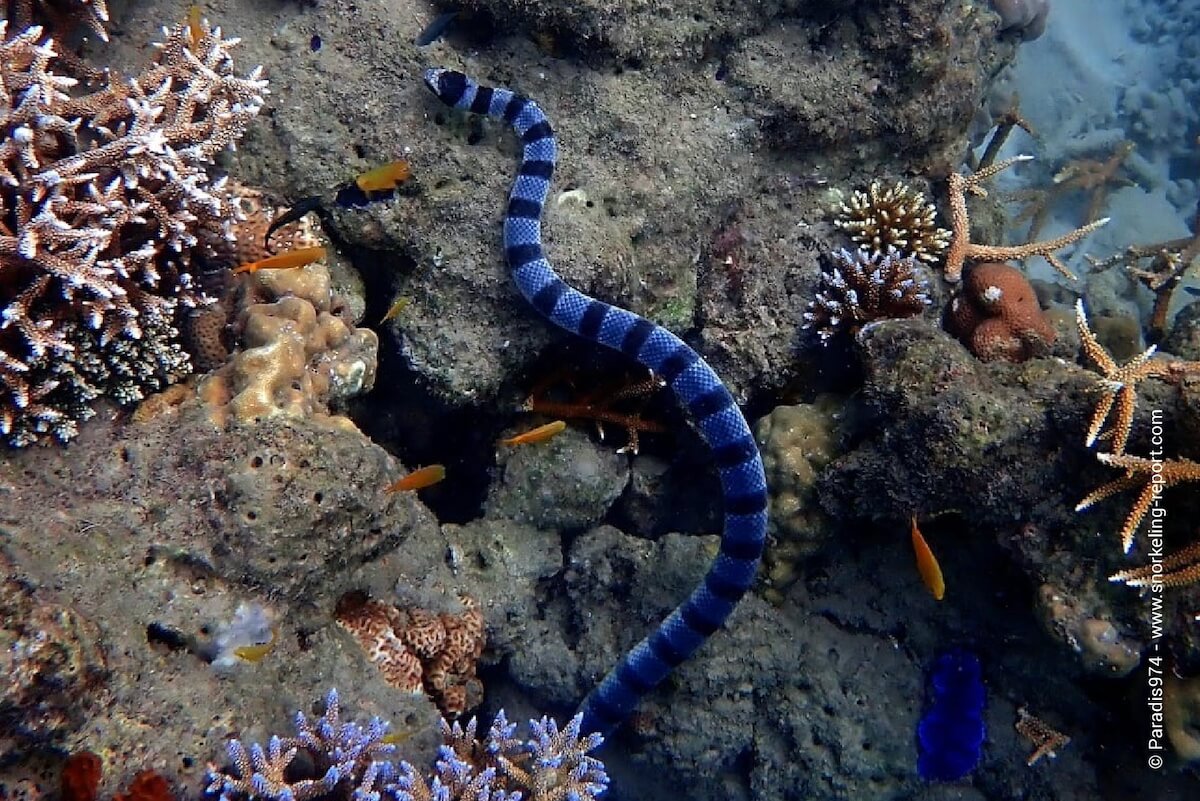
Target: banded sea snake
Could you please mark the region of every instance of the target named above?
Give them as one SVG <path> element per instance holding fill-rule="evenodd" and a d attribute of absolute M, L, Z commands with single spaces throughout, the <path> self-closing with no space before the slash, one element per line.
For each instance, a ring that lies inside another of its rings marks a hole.
<path fill-rule="evenodd" d="M 756 443 L 739 408 L 715 372 L 697 353 L 668 330 L 633 313 L 592 298 L 567 285 L 555 272 L 543 252 L 540 221 L 556 162 L 557 145 L 549 120 L 534 101 L 505 89 L 482 86 L 459 72 L 431 68 L 424 75 L 426 85 L 443 103 L 457 109 L 501 119 L 512 125 L 523 146 L 522 160 L 509 197 L 503 229 L 505 254 L 513 279 L 522 295 L 534 308 L 560 328 L 630 356 L 663 379 L 689 414 L 713 453 L 721 481 L 724 504 L 724 527 L 718 554 L 699 587 L 650 634 L 624 656 L 582 703 L 583 731 L 608 734 L 632 712 L 639 701 L 720 628 L 754 580 L 764 545 L 767 497 L 763 468 Z"/>

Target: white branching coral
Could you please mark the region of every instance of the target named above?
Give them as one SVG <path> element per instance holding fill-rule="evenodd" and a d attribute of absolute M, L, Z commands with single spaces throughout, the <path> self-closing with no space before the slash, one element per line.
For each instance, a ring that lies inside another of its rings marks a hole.
<path fill-rule="evenodd" d="M 235 144 L 262 106 L 267 84 L 257 68 L 244 78 L 235 74 L 229 51 L 237 39 L 223 39 L 219 29 L 182 25 L 167 30 L 152 64 L 138 78 L 109 77 L 104 89 L 77 95 L 77 80 L 55 71 L 56 45 L 34 25 L 8 38 L 7 22 L 0 19 L 0 434 L 13 446 L 23 446 L 49 435 L 65 441 L 75 434 L 76 423 L 92 415 L 91 402 L 102 394 L 127 403 L 186 374 L 191 369 L 174 326 L 177 308 L 204 302 L 189 275 L 196 265 L 223 250 L 237 212 L 226 178 L 213 175 L 213 155 Z M 92 10 L 104 12 L 104 3 L 92 2 Z"/>
<path fill-rule="evenodd" d="M 866 191 L 857 190 L 841 207 L 833 223 L 851 238 L 859 248 L 869 252 L 886 253 L 890 247 L 930 264 L 935 264 L 946 250 L 950 241 L 951 231 L 937 227 L 935 221 L 936 209 L 924 194 L 899 181 L 889 188 L 875 180 Z"/>
<path fill-rule="evenodd" d="M 905 318 L 920 314 L 930 301 L 926 286 L 917 273 L 917 262 L 914 256 L 903 256 L 893 248 L 888 248 L 887 253 L 839 250 L 830 254 L 832 263 L 829 269 L 822 271 L 818 291 L 804 315 L 803 329 L 814 328 L 824 345 L 839 331 L 857 332 L 863 325 L 877 320 Z"/>

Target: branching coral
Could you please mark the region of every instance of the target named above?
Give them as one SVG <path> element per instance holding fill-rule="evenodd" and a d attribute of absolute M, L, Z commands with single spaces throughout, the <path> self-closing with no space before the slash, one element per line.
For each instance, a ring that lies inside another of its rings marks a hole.
<path fill-rule="evenodd" d="M 533 801 L 587 800 L 598 798 L 609 786 L 603 763 L 587 755 L 603 742 L 600 734 L 580 735 L 581 716 L 577 716 L 561 729 L 551 718 L 529 721 L 532 737 L 524 741 L 515 736 L 516 727 L 499 711 L 483 743 L 476 739 L 477 722 L 474 718 L 464 727 L 441 722 L 443 741 L 432 776 L 427 776 L 406 762 L 392 763 L 394 747 L 386 740 L 387 724 L 375 717 L 367 726 L 340 722 L 337 692 L 329 692 L 325 716 L 311 724 L 301 712 L 297 716 L 297 737 L 273 737 L 266 749 L 255 743 L 248 748 L 236 739 L 229 741 L 228 750 L 234 771 L 214 770 L 209 772 L 207 792 L 227 801 L 262 798 L 271 801 L 304 801 L 317 797 L 353 798 L 362 801 L 512 801 L 524 798 Z M 309 778 L 294 777 L 289 769 L 301 749 L 307 752 L 315 769 Z"/>
<path fill-rule="evenodd" d="M 93 33 L 101 39 L 107 41 L 108 35 L 105 27 L 109 20 L 109 15 L 106 0 L 6 0 L 4 7 L 6 11 L 6 18 L 12 21 L 14 30 L 20 31 L 34 24 L 52 25 L 50 32 L 57 35 L 67 32 L 75 22 L 81 22 Z"/>
<path fill-rule="evenodd" d="M 63 441 L 74 435 L 78 422 L 92 415 L 91 403 L 102 394 L 127 402 L 182 376 L 190 367 L 176 340 L 176 309 L 203 301 L 189 277 L 195 260 L 210 257 L 222 247 L 236 214 L 226 180 L 211 175 L 213 155 L 236 142 L 262 106 L 266 85 L 257 69 L 244 78 L 235 76 L 229 50 L 238 41 L 222 39 L 220 31 L 180 25 L 168 31 L 152 65 L 134 79 L 109 78 L 107 86 L 88 95 L 72 95 L 77 81 L 54 71 L 55 46 L 35 25 L 0 43 L 0 345 L 0 431 L 12 445 L 23 446 L 50 434 Z M 0 40 L 8 26 L 0 20 Z"/>
<path fill-rule="evenodd" d="M 1030 156 L 1017 156 L 982 167 L 970 175 L 951 173 L 948 179 L 949 198 L 952 228 L 952 237 L 945 264 L 945 279 L 951 283 L 961 279 L 964 264 L 969 260 L 996 262 L 1027 259 L 1033 256 L 1042 256 L 1057 270 L 1066 277 L 1075 280 L 1074 276 L 1057 256 L 1056 251 L 1081 239 L 1108 222 L 1108 218 L 1097 220 L 1054 239 L 1011 246 L 987 245 L 972 242 L 966 196 L 987 197 L 987 190 L 982 186 L 982 182 L 1018 162 L 1029 160 Z"/>
<path fill-rule="evenodd" d="M 913 256 L 926 263 L 933 264 L 939 260 L 949 244 L 950 231 L 937 227 L 935 221 L 936 209 L 922 193 L 899 181 L 887 188 L 875 180 L 866 191 L 855 191 L 848 202 L 843 204 L 833 223 L 849 235 L 856 245 L 869 252 L 887 253 L 891 247 L 900 253 Z"/>
<path fill-rule="evenodd" d="M 914 256 L 904 257 L 892 247 L 886 253 L 858 251 L 852 253 L 844 249 L 831 253 L 832 269 L 821 273 L 819 291 L 805 313 L 803 327 L 815 329 L 824 345 L 840 330 L 854 332 L 872 321 L 910 317 L 920 313 L 930 302 L 924 283 L 917 275 L 917 262 Z"/>

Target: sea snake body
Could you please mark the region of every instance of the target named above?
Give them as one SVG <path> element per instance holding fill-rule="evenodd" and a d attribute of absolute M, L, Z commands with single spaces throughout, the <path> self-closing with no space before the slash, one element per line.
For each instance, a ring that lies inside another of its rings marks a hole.
<path fill-rule="evenodd" d="M 504 224 L 504 250 L 515 283 L 526 300 L 558 327 L 632 357 L 664 380 L 693 419 L 715 458 L 723 490 L 725 521 L 719 552 L 700 586 L 647 637 L 634 647 L 587 697 L 581 707 L 584 731 L 608 734 L 633 711 L 638 702 L 720 628 L 754 580 L 764 545 L 767 501 L 765 478 L 759 452 L 743 415 L 715 372 L 697 353 L 668 330 L 626 310 L 596 300 L 567 285 L 554 271 L 542 250 L 540 221 L 556 162 L 556 141 L 548 119 L 534 101 L 505 89 L 484 87 L 459 72 L 431 68 L 424 74 L 426 84 L 443 103 L 454 108 L 501 119 L 511 124 L 523 145 L 523 157 L 509 199 Z"/>

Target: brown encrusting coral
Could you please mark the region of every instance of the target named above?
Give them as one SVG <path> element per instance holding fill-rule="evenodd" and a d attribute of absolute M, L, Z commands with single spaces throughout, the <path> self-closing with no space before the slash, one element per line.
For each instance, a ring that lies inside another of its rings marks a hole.
<path fill-rule="evenodd" d="M 486 638 L 483 616 L 476 601 L 468 596 L 460 594 L 461 612 L 436 614 L 421 608 L 402 608 L 352 592 L 340 600 L 335 614 L 338 623 L 350 633 L 380 670 L 389 684 L 406 692 L 427 692 L 446 716 L 455 718 L 482 701 L 482 686 L 476 675 L 476 664 L 483 650 Z"/>
<path fill-rule="evenodd" d="M 235 74 L 229 48 L 238 41 L 223 39 L 219 30 L 181 24 L 169 30 L 152 64 L 134 79 L 111 76 L 106 86 L 89 94 L 73 95 L 77 80 L 57 73 L 52 63 L 59 47 L 35 25 L 0 43 L 0 131 L 0 428 L 0 435 L 17 447 L 51 436 L 63 441 L 75 435 L 77 423 L 93 415 L 92 402 L 104 394 L 126 404 L 179 378 L 191 369 L 174 324 L 178 309 L 205 302 L 190 276 L 197 262 L 220 252 L 236 214 L 227 180 L 212 173 L 213 156 L 237 140 L 261 108 L 267 85 L 257 69 L 244 78 Z M 0 40 L 8 25 L 0 20 Z"/>
<path fill-rule="evenodd" d="M 935 220 L 936 209 L 924 194 L 899 181 L 886 189 L 880 181 L 873 181 L 866 192 L 858 190 L 842 206 L 833 224 L 847 233 L 859 248 L 872 252 L 888 253 L 889 247 L 929 264 L 937 263 L 948 246 L 951 231 L 937 227 Z"/>
<path fill-rule="evenodd" d="M 821 273 L 819 290 L 803 316 L 805 329 L 815 329 L 822 343 L 827 343 L 839 330 L 855 333 L 865 325 L 878 320 L 907 318 L 921 313 L 931 302 L 924 282 L 917 274 L 917 262 L 914 256 L 903 256 L 891 247 L 886 253 L 839 250 L 830 254 L 832 265 Z"/>
<path fill-rule="evenodd" d="M 975 265 L 969 270 L 960 293 L 952 299 L 946 314 L 946 328 L 983 361 L 1002 361 L 1020 362 L 1036 356 L 1047 354 L 1056 337 L 1054 328 L 1045 316 L 1032 287 L 1019 270 L 1004 263 L 983 263 Z"/>

